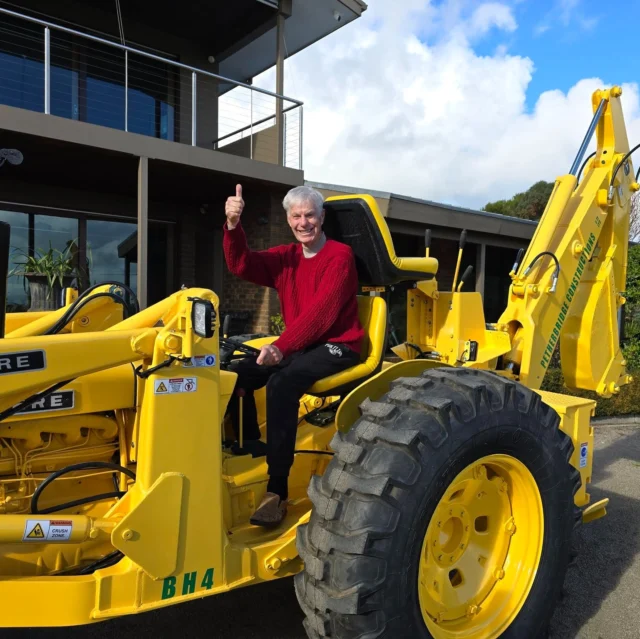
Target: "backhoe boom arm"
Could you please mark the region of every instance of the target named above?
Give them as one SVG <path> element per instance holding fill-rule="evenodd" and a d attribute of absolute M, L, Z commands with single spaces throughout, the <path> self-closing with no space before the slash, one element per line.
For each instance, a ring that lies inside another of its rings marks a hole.
<path fill-rule="evenodd" d="M 507 368 L 513 371 L 525 385 L 535 389 L 540 388 L 556 347 L 560 345 L 562 368 L 566 383 L 571 387 L 597 391 L 602 396 L 609 396 L 630 380 L 626 374 L 620 345 L 618 321 L 619 309 L 624 302 L 631 193 L 638 189 L 628 157 L 629 147 L 620 101 L 621 89 L 615 87 L 608 91 L 596 91 L 592 98 L 594 114 L 592 125 L 570 173 L 558 178 L 544 213 L 517 273 L 513 273 L 508 305 L 498 324 L 509 331 L 513 348 L 505 356 Z M 578 165 L 594 130 L 597 137 L 597 150 L 592 160 L 588 161 L 584 177 L 578 185 Z"/>

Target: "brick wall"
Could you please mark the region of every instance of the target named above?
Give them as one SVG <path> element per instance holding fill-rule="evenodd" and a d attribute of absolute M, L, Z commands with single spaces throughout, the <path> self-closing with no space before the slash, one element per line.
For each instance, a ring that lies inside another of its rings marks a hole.
<path fill-rule="evenodd" d="M 245 201 L 245 209 L 242 216 L 242 222 L 250 250 L 263 250 L 281 244 L 293 241 L 291 232 L 286 222 L 286 217 L 281 203 L 286 191 L 280 193 L 264 194 L 243 193 Z M 281 311 L 277 295 L 272 289 L 251 284 L 236 277 L 229 272 L 225 264 L 223 274 L 221 308 L 226 312 L 249 311 L 253 317 L 247 330 L 254 332 L 270 332 L 270 317 Z"/>
<path fill-rule="evenodd" d="M 186 211 L 180 218 L 178 229 L 178 249 L 179 253 L 178 268 L 178 286 L 186 285 L 187 287 L 191 287 L 195 285 L 196 273 L 196 249 L 197 227 L 197 219 L 194 214 L 190 214 Z"/>

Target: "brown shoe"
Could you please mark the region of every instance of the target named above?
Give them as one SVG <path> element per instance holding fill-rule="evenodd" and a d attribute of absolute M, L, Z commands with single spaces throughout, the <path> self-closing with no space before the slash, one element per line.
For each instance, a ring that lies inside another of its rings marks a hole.
<path fill-rule="evenodd" d="M 287 501 L 281 499 L 276 493 L 267 492 L 264 496 L 258 508 L 250 519 L 250 523 L 257 526 L 272 527 L 279 525 L 285 517 L 287 512 Z"/>

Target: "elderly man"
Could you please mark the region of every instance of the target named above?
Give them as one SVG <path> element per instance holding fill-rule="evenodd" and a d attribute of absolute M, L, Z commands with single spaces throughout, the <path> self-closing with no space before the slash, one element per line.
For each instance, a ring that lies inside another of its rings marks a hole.
<path fill-rule="evenodd" d="M 224 228 L 224 253 L 229 270 L 238 277 L 259 285 L 271 287 L 277 290 L 286 329 L 272 344 L 263 346 L 257 359 L 246 358 L 235 362 L 232 370 L 238 373 L 236 389 L 245 392 L 243 430 L 246 449 L 254 454 L 261 447 L 253 391 L 266 385 L 267 413 L 267 441 L 266 450 L 269 478 L 266 495 L 251 519 L 252 524 L 265 526 L 278 525 L 286 515 L 289 471 L 293 463 L 300 397 L 318 380 L 357 365 L 364 332 L 359 322 L 357 300 L 358 281 L 354 257 L 350 247 L 326 237 L 322 229 L 324 219 L 323 196 L 313 189 L 303 186 L 291 189 L 283 200 L 288 223 L 297 242 L 261 251 L 249 250 L 240 219 L 244 208 L 241 185 L 236 186 L 236 195 L 228 198 L 225 209 L 227 219 Z M 237 397 L 229 408 L 237 434 Z"/>

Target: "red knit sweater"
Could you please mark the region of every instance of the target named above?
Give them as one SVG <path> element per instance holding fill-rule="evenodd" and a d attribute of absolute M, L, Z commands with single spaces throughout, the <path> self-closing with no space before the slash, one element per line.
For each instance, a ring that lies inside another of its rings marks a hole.
<path fill-rule="evenodd" d="M 276 289 L 280 299 L 285 328 L 282 334 L 274 343 L 285 357 L 313 344 L 327 342 L 342 343 L 360 353 L 364 331 L 359 322 L 357 301 L 358 281 L 354 258 L 351 248 L 330 238 L 315 256 L 308 258 L 304 257 L 301 244 L 295 243 L 284 245 L 261 251 L 250 251 L 240 222 L 233 230 L 229 230 L 225 222 L 223 244 L 226 261 L 229 269 L 233 274 L 247 281 Z"/>

